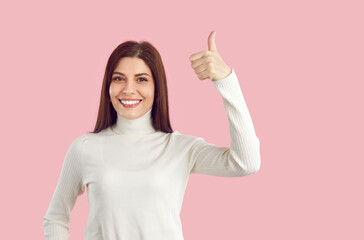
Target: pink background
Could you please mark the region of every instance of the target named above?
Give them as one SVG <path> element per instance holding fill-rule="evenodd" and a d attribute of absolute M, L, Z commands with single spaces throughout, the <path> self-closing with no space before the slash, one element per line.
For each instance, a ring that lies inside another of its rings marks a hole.
<path fill-rule="evenodd" d="M 235 69 L 258 136 L 261 142 L 261 170 L 257 173 L 243 178 L 226 178 L 203 175 L 191 175 L 186 191 L 181 216 L 185 240 L 300 239 L 364 239 L 363 149 L 363 93 L 364 67 L 363 1 L 234 1 L 226 0 L 215 3 L 211 1 L 182 1 L 113 1 L 98 3 L 91 1 L 10 1 L 1 3 L 1 87 L 1 186 L 2 239 L 44 239 L 42 222 L 58 180 L 64 156 L 73 139 L 93 129 L 96 119 L 103 74 L 109 56 L 115 47 L 126 40 L 149 41 L 159 50 L 167 73 L 172 128 L 182 133 L 204 137 L 206 141 L 225 147 L 230 143 L 228 122 L 222 100 L 210 80 L 200 81 L 191 68 L 189 58 L 191 54 L 208 49 L 207 38 L 211 30 L 216 30 L 216 47 L 225 62 Z M 71 215 L 71 239 L 82 239 L 88 213 L 87 193 L 79 197 Z"/>

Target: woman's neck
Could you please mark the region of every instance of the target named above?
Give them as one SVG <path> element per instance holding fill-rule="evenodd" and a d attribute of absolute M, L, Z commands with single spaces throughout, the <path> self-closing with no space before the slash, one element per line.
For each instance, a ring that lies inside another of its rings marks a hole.
<path fill-rule="evenodd" d="M 143 115 L 138 118 L 134 119 L 128 119 L 121 116 L 122 115 L 117 114 L 117 120 L 116 122 L 111 128 L 114 132 L 120 135 L 124 135 L 137 136 L 150 134 L 156 132 L 152 124 L 152 118 L 151 114 L 152 108 L 151 108 Z"/>

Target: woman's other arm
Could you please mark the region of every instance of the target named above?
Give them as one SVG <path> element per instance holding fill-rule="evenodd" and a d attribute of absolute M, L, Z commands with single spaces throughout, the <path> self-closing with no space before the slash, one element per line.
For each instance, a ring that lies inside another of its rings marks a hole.
<path fill-rule="evenodd" d="M 47 240 L 68 240 L 70 236 L 68 232 L 70 220 L 70 215 L 78 196 L 84 193 L 84 187 L 82 183 L 81 164 L 81 148 L 83 143 L 81 138 L 78 138 L 73 141 L 68 150 L 64 159 L 59 179 L 47 211 L 43 219 L 44 235 Z"/>

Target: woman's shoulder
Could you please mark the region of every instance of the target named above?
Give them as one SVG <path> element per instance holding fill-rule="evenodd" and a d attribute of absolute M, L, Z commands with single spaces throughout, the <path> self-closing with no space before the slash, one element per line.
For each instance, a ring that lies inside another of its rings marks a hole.
<path fill-rule="evenodd" d="M 172 134 L 178 141 L 188 143 L 193 143 L 199 139 L 201 139 L 201 137 L 196 136 L 188 134 L 184 134 L 180 132 L 175 130 Z"/>
<path fill-rule="evenodd" d="M 109 136 L 113 135 L 112 130 L 111 132 L 110 127 L 108 127 L 96 133 L 92 132 L 87 132 L 81 135 L 77 138 L 80 141 L 87 142 L 88 140 L 99 139 L 105 136 Z"/>
<path fill-rule="evenodd" d="M 80 147 L 80 144 L 81 146 L 84 142 L 85 144 L 91 135 L 89 134 L 91 133 L 85 133 L 83 134 L 78 136 L 72 140 L 71 145 L 71 146 L 75 146 Z"/>
<path fill-rule="evenodd" d="M 89 132 L 83 134 L 79 136 L 74 139 L 72 144 L 76 144 L 78 145 L 84 143 L 88 144 L 86 143 L 98 142 L 103 140 L 108 139 L 108 136 L 115 136 L 115 132 L 114 134 L 108 127 L 97 133 Z M 200 137 L 188 134 L 181 133 L 180 131 L 174 130 L 173 132 L 169 133 L 160 132 L 160 131 L 156 132 L 155 134 L 151 134 L 151 138 L 158 137 L 162 137 L 164 136 L 170 139 L 173 139 L 178 142 L 187 143 L 192 143 L 202 138 Z"/>
<path fill-rule="evenodd" d="M 72 145 L 78 145 L 82 144 L 87 143 L 91 140 L 97 139 L 101 137 L 106 134 L 107 130 L 108 129 L 105 129 L 99 132 L 100 133 L 87 132 L 80 135 L 73 139 L 75 140 L 72 141 Z"/>

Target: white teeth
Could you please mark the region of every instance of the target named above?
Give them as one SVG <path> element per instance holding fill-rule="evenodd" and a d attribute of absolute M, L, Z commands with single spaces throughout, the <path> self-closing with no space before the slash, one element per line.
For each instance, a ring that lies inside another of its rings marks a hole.
<path fill-rule="evenodd" d="M 122 100 L 120 101 L 124 104 L 135 104 L 141 101 L 142 100 L 134 101 L 126 101 Z"/>

